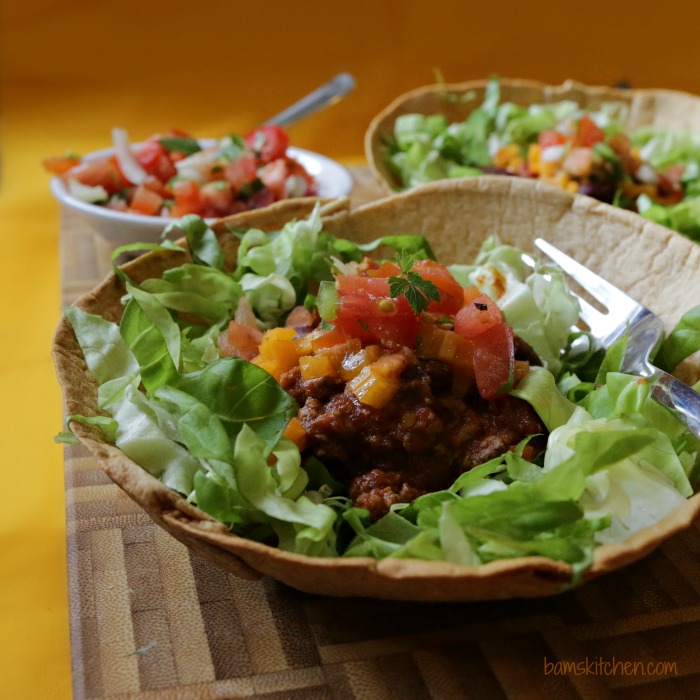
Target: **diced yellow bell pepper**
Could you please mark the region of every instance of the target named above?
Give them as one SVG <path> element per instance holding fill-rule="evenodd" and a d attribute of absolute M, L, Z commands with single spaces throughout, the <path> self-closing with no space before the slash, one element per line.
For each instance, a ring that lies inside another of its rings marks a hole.
<path fill-rule="evenodd" d="M 346 390 L 355 395 L 361 403 L 380 409 L 387 405 L 392 399 L 399 387 L 399 383 L 398 379 L 382 376 L 373 371 L 373 364 L 363 368 L 361 372 L 346 385 Z"/>
<path fill-rule="evenodd" d="M 299 358 L 299 363 L 302 379 L 309 380 L 325 377 L 332 377 L 336 375 L 337 371 L 329 356 L 323 355 L 312 355 Z"/>
<path fill-rule="evenodd" d="M 301 452 L 305 449 L 307 442 L 307 434 L 304 428 L 296 416 L 290 420 L 290 421 L 284 431 L 283 436 L 293 441 Z"/>
<path fill-rule="evenodd" d="M 369 345 L 345 356 L 339 368 L 340 378 L 347 382 L 354 378 L 361 372 L 363 368 L 373 363 L 380 357 L 382 352 L 380 346 L 376 345 Z"/>
<path fill-rule="evenodd" d="M 294 340 L 296 332 L 293 328 L 273 328 L 266 332 L 260 345 L 258 356 L 251 361 L 256 364 L 272 374 L 278 382 L 282 375 L 297 365 L 299 360 L 299 356 Z"/>
<path fill-rule="evenodd" d="M 355 395 L 360 402 L 376 408 L 382 408 L 388 404 L 397 392 L 400 385 L 398 377 L 407 365 L 407 358 L 399 352 L 380 356 L 376 361 L 362 369 L 360 373 L 346 384 L 346 390 Z"/>

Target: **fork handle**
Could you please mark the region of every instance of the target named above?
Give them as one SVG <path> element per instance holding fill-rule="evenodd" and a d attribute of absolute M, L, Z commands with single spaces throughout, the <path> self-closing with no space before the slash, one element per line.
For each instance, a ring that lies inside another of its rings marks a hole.
<path fill-rule="evenodd" d="M 673 410 L 687 427 L 696 437 L 700 438 L 700 394 L 675 377 L 655 367 L 652 373 L 647 377 L 653 382 L 652 397 L 663 405 Z"/>

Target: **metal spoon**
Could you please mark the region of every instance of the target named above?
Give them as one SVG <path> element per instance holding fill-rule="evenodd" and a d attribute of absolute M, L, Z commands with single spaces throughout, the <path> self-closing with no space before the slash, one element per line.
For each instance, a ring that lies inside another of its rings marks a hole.
<path fill-rule="evenodd" d="M 326 106 L 336 102 L 354 89 L 355 85 L 354 77 L 347 73 L 340 73 L 331 80 L 324 84 L 270 119 L 263 123 L 263 125 L 271 125 L 286 126 L 301 119 Z"/>

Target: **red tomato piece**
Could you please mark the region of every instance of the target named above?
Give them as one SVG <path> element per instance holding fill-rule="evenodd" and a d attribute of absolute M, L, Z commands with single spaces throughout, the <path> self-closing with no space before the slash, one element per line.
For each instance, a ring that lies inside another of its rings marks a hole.
<path fill-rule="evenodd" d="M 487 295 L 483 294 L 474 299 L 459 310 L 455 316 L 454 321 L 454 329 L 457 334 L 467 338 L 475 338 L 496 325 L 502 323 L 502 315 L 500 310 L 495 301 Z"/>
<path fill-rule="evenodd" d="M 257 176 L 257 171 L 254 156 L 242 156 L 227 164 L 224 169 L 224 175 L 226 180 L 228 180 L 235 192 L 239 192 L 247 185 L 253 182 Z"/>
<path fill-rule="evenodd" d="M 60 175 L 65 173 L 80 163 L 80 158 L 76 156 L 57 156 L 55 157 L 50 157 L 43 160 L 43 167 L 49 172 L 55 175 Z"/>
<path fill-rule="evenodd" d="M 493 400 L 508 393 L 512 389 L 515 368 L 513 331 L 506 323 L 502 322 L 491 327 L 476 337 L 474 343 L 473 365 L 477 388 L 481 397 L 488 400 Z"/>
<path fill-rule="evenodd" d="M 177 175 L 177 170 L 174 164 L 170 159 L 168 151 L 157 140 L 151 140 L 146 142 L 134 150 L 134 158 L 146 172 L 157 177 L 161 182 L 165 183 Z"/>
<path fill-rule="evenodd" d="M 143 184 L 136 187 L 131 198 L 130 205 L 131 209 L 138 213 L 146 215 L 159 215 L 163 204 L 163 197 Z"/>
<path fill-rule="evenodd" d="M 398 276 L 402 273 L 400 267 L 397 263 L 386 261 L 378 265 L 372 261 L 375 266 L 367 271 L 368 276 L 373 277 L 385 278 L 392 276 Z"/>
<path fill-rule="evenodd" d="M 567 143 L 568 139 L 563 133 L 551 130 L 549 131 L 544 131 L 540 132 L 538 139 L 539 144 L 542 149 Z"/>
<path fill-rule="evenodd" d="M 386 278 L 371 277 L 360 275 L 341 275 L 336 278 L 336 287 L 340 295 L 343 295 L 356 292 L 366 293 L 375 297 L 390 297 L 389 284 Z"/>
<path fill-rule="evenodd" d="M 332 323 L 350 337 L 359 338 L 364 345 L 378 343 L 388 347 L 406 346 L 411 348 L 415 346 L 419 323 L 416 316 L 405 298 L 391 299 L 384 297 L 376 297 L 364 291 L 356 291 L 340 295 L 336 318 Z"/>
<path fill-rule="evenodd" d="M 284 157 L 289 144 L 289 138 L 285 131 L 278 126 L 274 125 L 266 125 L 258 128 L 246 135 L 244 139 L 249 149 L 253 151 L 260 163 L 268 163 L 276 159 Z"/>
<path fill-rule="evenodd" d="M 247 360 L 251 360 L 258 354 L 259 346 L 262 341 L 263 334 L 257 327 L 232 320 L 229 324 L 228 329 L 226 333 L 221 333 L 218 340 L 218 348 L 221 356 L 237 356 Z"/>
<path fill-rule="evenodd" d="M 226 180 L 208 182 L 201 186 L 200 193 L 204 210 L 204 216 L 214 218 L 218 216 L 225 216 L 230 212 L 234 197 L 230 184 Z"/>
<path fill-rule="evenodd" d="M 416 272 L 424 279 L 432 282 L 438 289 L 440 293 L 440 302 L 431 301 L 428 307 L 429 312 L 445 313 L 451 315 L 457 313 L 464 305 L 464 292 L 462 287 L 446 267 L 434 260 L 416 260 L 411 269 Z"/>
<path fill-rule="evenodd" d="M 197 214 L 201 215 L 203 210 L 203 203 L 198 183 L 192 180 L 176 180 L 172 185 L 172 189 L 175 202 L 171 211 L 172 216 L 179 217 L 189 214 Z"/>
<path fill-rule="evenodd" d="M 284 159 L 278 159 L 264 165 L 259 171 L 258 176 L 268 190 L 272 192 L 276 200 L 284 199 L 286 195 L 286 190 L 287 168 Z"/>
<path fill-rule="evenodd" d="M 110 194 L 114 194 L 120 191 L 129 185 L 128 181 L 124 178 L 117 164 L 115 156 L 97 159 L 85 160 L 65 174 L 68 177 L 73 178 L 85 185 L 94 187 L 101 186 Z"/>
<path fill-rule="evenodd" d="M 605 134 L 603 130 L 597 126 L 593 119 L 588 115 L 583 115 L 579 122 L 578 131 L 576 140 L 578 145 L 585 147 L 591 147 L 597 143 L 602 142 L 605 138 Z"/>
<path fill-rule="evenodd" d="M 571 175 L 577 178 L 585 178 L 590 175 L 593 165 L 593 150 L 589 147 L 577 147 L 571 149 L 562 162 L 562 168 Z"/>

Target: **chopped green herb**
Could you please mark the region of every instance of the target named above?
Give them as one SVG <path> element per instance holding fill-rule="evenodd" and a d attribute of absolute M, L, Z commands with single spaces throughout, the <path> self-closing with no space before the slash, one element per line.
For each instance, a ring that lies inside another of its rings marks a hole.
<path fill-rule="evenodd" d="M 400 265 L 402 277 L 392 276 L 388 278 L 390 294 L 394 297 L 403 295 L 407 300 L 415 313 L 420 313 L 427 310 L 430 300 L 440 301 L 440 292 L 433 282 L 424 279 L 417 273 L 411 270 L 414 260 L 411 255 L 402 250 L 395 257 L 396 262 Z"/>
<path fill-rule="evenodd" d="M 158 139 L 158 143 L 169 151 L 173 152 L 182 153 L 186 155 L 191 155 L 201 150 L 202 150 L 200 145 L 196 139 L 184 137 L 170 137 L 166 138 Z"/>

